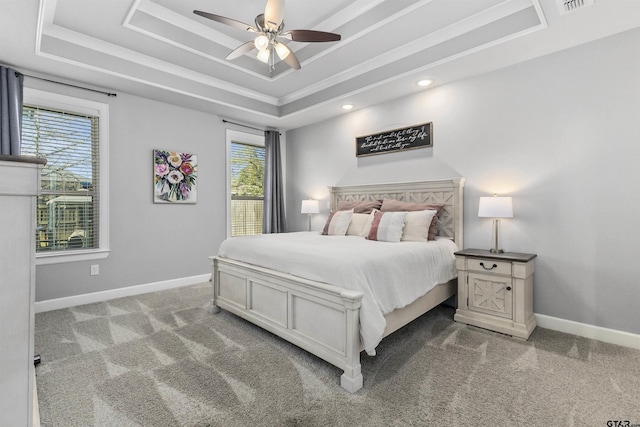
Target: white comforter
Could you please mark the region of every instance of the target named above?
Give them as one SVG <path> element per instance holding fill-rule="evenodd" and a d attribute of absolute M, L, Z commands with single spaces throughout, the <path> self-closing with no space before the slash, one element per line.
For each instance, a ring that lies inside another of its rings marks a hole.
<path fill-rule="evenodd" d="M 360 291 L 364 294 L 360 311 L 360 331 L 364 349 L 371 355 L 375 355 L 375 349 L 382 338 L 386 324 L 384 315 L 409 304 L 440 283 L 444 283 L 456 277 L 455 258 L 456 245 L 450 239 L 440 239 L 428 242 L 406 242 L 392 243 L 368 240 L 357 236 L 331 236 L 321 235 L 316 232 L 298 232 L 294 233 L 267 234 L 226 239 L 220 247 L 219 256 L 237 260 L 348 289 Z"/>

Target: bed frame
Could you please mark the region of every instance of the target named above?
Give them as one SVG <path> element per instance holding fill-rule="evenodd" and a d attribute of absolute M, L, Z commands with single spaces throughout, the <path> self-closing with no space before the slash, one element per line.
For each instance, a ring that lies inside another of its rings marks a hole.
<path fill-rule="evenodd" d="M 363 387 L 360 360 L 359 310 L 361 303 L 362 293 L 233 260 L 214 256 L 210 257 L 212 264 L 213 300 L 210 312 L 217 313 L 222 308 L 239 316 L 271 332 L 342 369 L 341 386 L 352 393 Z M 463 246 L 463 197 L 464 177 L 444 180 L 335 187 L 329 187 L 332 210 L 336 207 L 339 201 L 369 201 L 388 198 L 417 203 L 442 203 L 446 205 L 439 220 L 438 235 L 451 238 L 461 250 Z M 456 294 L 457 278 L 449 282 L 438 285 L 422 297 L 405 307 L 385 316 L 387 323 L 384 336 L 388 335 Z"/>

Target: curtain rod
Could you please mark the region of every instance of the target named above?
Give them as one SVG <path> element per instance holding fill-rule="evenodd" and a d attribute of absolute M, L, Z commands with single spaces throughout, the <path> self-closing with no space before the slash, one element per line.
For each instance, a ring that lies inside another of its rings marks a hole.
<path fill-rule="evenodd" d="M 71 84 L 49 79 L 44 78 L 22 73 L 16 70 L 11 66 L 0 63 L 0 67 L 3 67 L 10 70 L 14 71 L 16 77 L 20 75 L 31 78 L 39 80 L 53 83 L 63 85 L 80 89 L 94 92 L 104 94 L 110 97 L 116 97 L 117 95 L 116 93 L 112 93 L 95 89 L 93 89 L 77 85 Z"/>
<path fill-rule="evenodd" d="M 274 129 L 264 129 L 258 128 L 248 125 L 231 121 L 224 119 L 222 119 L 223 124 L 224 123 L 228 123 L 236 125 L 243 127 L 248 128 L 259 131 L 263 131 L 263 132 L 267 130 L 276 130 Z"/>
<path fill-rule="evenodd" d="M 62 82 L 44 78 L 26 74 L 15 71 L 16 75 L 23 75 L 23 76 L 39 80 L 53 83 L 67 86 L 102 94 L 106 95 L 110 97 L 115 97 L 118 95 L 115 93 L 113 93 L 85 87 L 77 85 Z"/>

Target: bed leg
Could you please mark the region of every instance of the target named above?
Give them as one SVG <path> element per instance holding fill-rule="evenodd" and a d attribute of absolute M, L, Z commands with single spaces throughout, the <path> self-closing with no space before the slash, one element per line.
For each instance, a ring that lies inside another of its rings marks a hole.
<path fill-rule="evenodd" d="M 344 290 L 341 294 L 346 312 L 346 336 L 345 336 L 347 344 L 345 361 L 344 365 L 344 372 L 340 380 L 341 386 L 351 393 L 354 393 L 363 387 L 363 377 L 361 372 L 360 355 L 359 310 L 361 306 L 362 294 Z"/>
<path fill-rule="evenodd" d="M 220 313 L 221 309 L 220 307 L 216 305 L 215 290 L 215 284 L 213 280 L 213 277 L 215 277 L 216 271 L 215 267 L 214 271 L 210 280 L 208 281 L 211 283 L 213 292 L 213 297 L 211 303 L 211 305 L 208 310 L 210 314 L 216 314 Z M 215 266 L 215 261 L 211 260 L 214 262 L 214 266 Z"/>
<path fill-rule="evenodd" d="M 340 379 L 341 386 L 345 389 L 351 393 L 355 393 L 363 387 L 363 377 L 361 373 L 361 367 L 358 363 L 357 367 L 353 368 L 346 369 Z"/>

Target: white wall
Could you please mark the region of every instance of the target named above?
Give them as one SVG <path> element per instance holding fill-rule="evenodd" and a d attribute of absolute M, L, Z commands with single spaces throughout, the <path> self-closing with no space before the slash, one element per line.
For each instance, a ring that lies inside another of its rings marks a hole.
<path fill-rule="evenodd" d="M 462 176 L 468 178 L 465 190 L 465 247 L 490 248 L 491 220 L 477 217 L 478 197 L 495 193 L 513 196 L 515 218 L 502 222 L 502 246 L 507 250 L 538 254 L 535 277 L 534 309 L 536 313 L 633 333 L 640 333 L 640 288 L 637 284 L 636 249 L 639 243 L 640 194 L 638 188 L 640 77 L 640 31 L 636 30 L 453 84 L 443 86 L 287 133 L 288 217 L 290 230 L 306 230 L 306 216 L 298 213 L 302 198 L 328 198 L 328 185 L 407 181 Z M 434 123 L 434 148 L 358 158 L 354 157 L 354 137 L 428 121 Z M 322 202 L 323 214 L 314 216 L 313 228 L 320 230 L 327 215 L 326 202 Z"/>
<path fill-rule="evenodd" d="M 225 124 L 216 116 L 122 93 L 115 98 L 30 80 L 28 84 L 38 88 L 108 103 L 110 107 L 109 175 L 110 223 L 110 254 L 106 259 L 90 261 L 37 266 L 37 301 L 48 300 L 210 274 L 210 263 L 207 257 L 216 254 L 219 245 L 226 235 L 225 215 L 226 183 Z M 195 205 L 153 204 L 153 148 L 188 152 L 198 155 L 198 199 Z M 100 275 L 90 276 L 90 264 L 99 264 Z"/>

